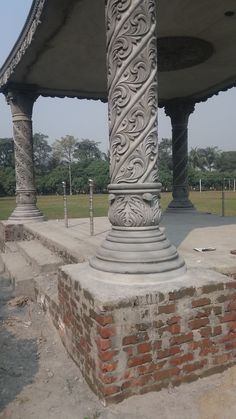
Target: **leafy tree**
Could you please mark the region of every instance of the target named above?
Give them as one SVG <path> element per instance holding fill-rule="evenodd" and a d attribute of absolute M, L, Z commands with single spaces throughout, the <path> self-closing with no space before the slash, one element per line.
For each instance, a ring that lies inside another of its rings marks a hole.
<path fill-rule="evenodd" d="M 75 147 L 74 156 L 76 158 L 80 161 L 97 160 L 102 159 L 103 154 L 99 149 L 98 145 L 99 143 L 92 140 L 86 139 L 80 139 L 82 140 L 78 141 Z"/>
<path fill-rule="evenodd" d="M 65 163 L 68 165 L 69 175 L 69 179 L 70 195 L 72 195 L 72 185 L 71 166 L 73 161 L 74 161 L 76 146 L 78 140 L 74 138 L 74 137 L 70 135 L 66 135 L 66 136 L 61 138 L 60 140 L 56 140 L 52 146 L 53 150 L 53 155 L 54 159 L 58 161 L 60 164 L 60 162 Z"/>
<path fill-rule="evenodd" d="M 223 151 L 225 152 L 221 152 L 217 160 L 216 166 L 219 171 L 222 172 L 229 171 L 227 172 L 235 173 L 236 175 L 236 151 Z"/>
<path fill-rule="evenodd" d="M 14 143 L 12 138 L 1 138 L 0 141 L 0 167 L 14 167 Z"/>
<path fill-rule="evenodd" d="M 33 137 L 33 143 L 34 163 L 35 171 L 39 173 L 43 173 L 49 169 L 51 164 L 52 156 L 51 157 L 52 147 L 48 144 L 47 140 L 48 136 L 41 133 L 35 133 Z"/>

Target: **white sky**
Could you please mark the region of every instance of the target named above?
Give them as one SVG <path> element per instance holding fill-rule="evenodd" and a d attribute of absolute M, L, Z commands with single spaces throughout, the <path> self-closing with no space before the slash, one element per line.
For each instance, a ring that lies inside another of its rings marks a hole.
<path fill-rule="evenodd" d="M 101 147 L 105 152 L 108 148 L 107 105 L 99 102 L 73 99 L 61 99 L 39 98 L 35 104 L 33 116 L 34 132 L 41 132 L 49 136 L 50 142 L 68 134 L 80 138 L 87 138 L 101 142 Z M 236 87 L 227 92 L 224 92 L 208 100 L 207 102 L 196 105 L 195 112 L 191 115 L 189 125 L 189 148 L 196 147 L 217 146 L 223 150 L 236 150 Z M 0 65 L 4 62 L 7 56 L 14 44 L 21 30 L 33 0 L 1 0 L 0 31 Z M 12 137 L 12 127 L 10 110 L 5 101 L 4 96 L 0 94 L 0 138 L 8 137 Z M 163 110 L 159 110 L 159 138 L 166 137 L 171 137 L 171 132 L 170 119 L 164 115 Z"/>

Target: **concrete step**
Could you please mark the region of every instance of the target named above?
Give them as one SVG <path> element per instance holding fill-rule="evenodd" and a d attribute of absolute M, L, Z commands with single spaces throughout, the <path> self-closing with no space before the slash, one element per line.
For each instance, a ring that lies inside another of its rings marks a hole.
<path fill-rule="evenodd" d="M 33 272 L 31 267 L 26 261 L 24 257 L 18 252 L 12 252 L 14 253 L 7 252 L 9 253 L 2 253 L 1 256 L 4 265 L 4 269 L 5 273 L 10 279 L 12 284 L 12 288 L 15 296 L 22 295 L 28 296 L 35 300 L 35 292 L 34 279 L 37 274 Z"/>
<path fill-rule="evenodd" d="M 59 268 L 58 267 L 64 264 L 63 260 L 57 255 L 47 248 L 41 243 L 37 240 L 32 240 L 28 241 L 20 241 L 15 243 L 19 252 L 25 259 L 32 268 L 34 272 L 39 273 L 45 273 L 55 271 Z"/>
<path fill-rule="evenodd" d="M 57 272 L 53 272 L 42 275 L 38 275 L 35 279 L 35 286 L 37 290 L 38 294 L 38 299 L 40 303 L 44 303 L 45 298 L 52 300 L 58 305 L 58 276 Z"/>

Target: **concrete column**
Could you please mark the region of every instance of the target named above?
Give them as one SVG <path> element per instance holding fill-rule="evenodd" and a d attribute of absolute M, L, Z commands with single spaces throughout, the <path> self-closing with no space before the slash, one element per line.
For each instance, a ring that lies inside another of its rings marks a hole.
<path fill-rule="evenodd" d="M 165 105 L 165 114 L 171 118 L 172 130 L 172 147 L 173 169 L 173 199 L 167 208 L 174 209 L 195 209 L 189 198 L 188 175 L 188 123 L 190 114 L 194 111 L 194 103 L 182 100 L 174 100 Z"/>
<path fill-rule="evenodd" d="M 15 153 L 16 194 L 16 208 L 8 219 L 12 222 L 17 222 L 21 223 L 43 221 L 44 219 L 43 215 L 39 210 L 36 205 L 37 200 L 34 176 L 33 151 L 32 124 L 32 111 L 34 102 L 37 97 L 33 94 L 28 92 L 10 91 L 6 94 L 7 101 L 11 108 L 13 123 L 14 149 Z"/>
<path fill-rule="evenodd" d="M 185 264 L 158 226 L 161 216 L 161 211 L 159 202 L 161 185 L 158 181 L 157 152 L 157 111 L 158 107 L 157 96 L 157 52 L 156 29 L 156 0 L 124 0 L 120 3 L 116 0 L 106 0 L 108 88 L 109 122 L 110 153 L 111 159 L 110 171 L 111 181 L 109 188 L 109 219 L 112 225 L 112 229 L 97 253 L 96 257 L 90 261 L 90 265 L 97 269 L 110 272 L 134 274 L 151 273 L 163 274 L 166 278 L 177 276 L 185 271 Z"/>

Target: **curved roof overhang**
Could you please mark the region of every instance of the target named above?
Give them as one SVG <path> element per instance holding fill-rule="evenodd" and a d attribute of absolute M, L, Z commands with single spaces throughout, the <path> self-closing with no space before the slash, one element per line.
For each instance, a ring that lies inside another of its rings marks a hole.
<path fill-rule="evenodd" d="M 34 89 L 39 95 L 47 96 L 88 98 L 106 100 L 107 96 L 106 81 L 106 48 L 105 37 L 104 0 L 34 0 L 28 18 L 17 42 L 0 71 L 0 91 L 4 92 L 13 87 Z M 159 75 L 159 103 L 162 107 L 167 101 L 179 98 L 189 99 L 195 102 L 204 100 L 220 91 L 228 89 L 236 85 L 236 7 L 235 0 L 170 0 L 158 0 L 158 19 Z"/>

